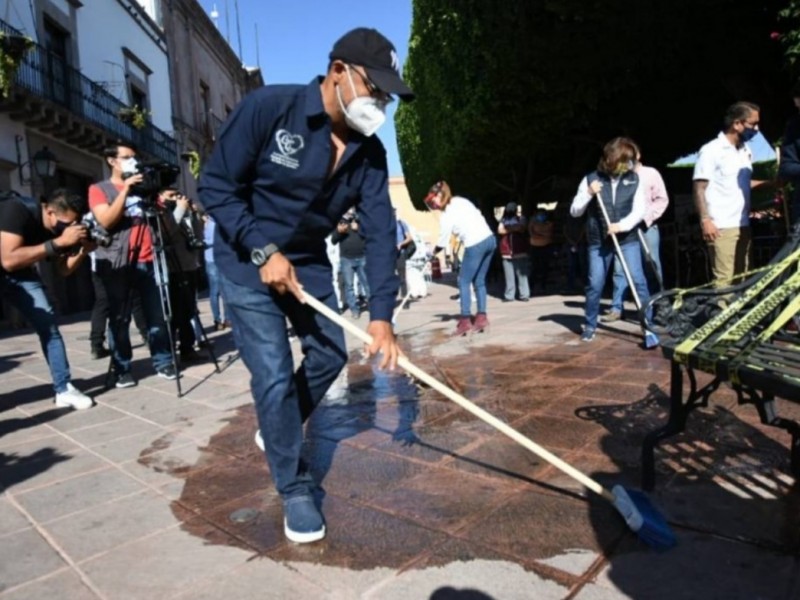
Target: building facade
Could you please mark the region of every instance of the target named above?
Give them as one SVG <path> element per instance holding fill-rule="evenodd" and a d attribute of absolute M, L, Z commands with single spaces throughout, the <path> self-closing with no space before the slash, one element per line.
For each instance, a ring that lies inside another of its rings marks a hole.
<path fill-rule="evenodd" d="M 179 154 L 186 159 L 189 153 L 196 152 L 202 164 L 211 151 L 219 128 L 236 105 L 251 90 L 264 84 L 259 69 L 244 66 L 209 16 L 204 11 L 197 0 L 173 0 L 161 3 L 160 17 L 167 41 L 172 90 L 173 129 L 179 148 Z M 182 188 L 189 197 L 196 198 L 196 182 L 187 168 L 183 168 L 180 181 Z M 147 0 L 152 4 L 158 0 Z"/>
<path fill-rule="evenodd" d="M 17 62 L 7 93 L 0 92 L 0 189 L 16 191 L 24 195 L 38 197 L 57 187 L 64 187 L 85 195 L 90 184 L 108 176 L 102 150 L 120 139 L 135 144 L 143 158 L 179 165 L 176 141 L 168 131 L 172 128 L 171 96 L 167 45 L 163 31 L 137 0 L 105 0 L 84 3 L 78 0 L 6 0 L 8 4 L 4 14 L 9 20 L 0 20 L 0 50 L 8 53 L 21 36 L 33 42 Z M 51 291 L 58 311 L 65 314 L 89 309 L 93 303 L 88 266 L 66 280 L 54 277 L 43 264 L 42 274 Z M 47 175 L 35 172 L 42 156 L 49 156 L 54 169 Z M 132 120 L 133 107 L 137 107 L 142 121 Z"/>

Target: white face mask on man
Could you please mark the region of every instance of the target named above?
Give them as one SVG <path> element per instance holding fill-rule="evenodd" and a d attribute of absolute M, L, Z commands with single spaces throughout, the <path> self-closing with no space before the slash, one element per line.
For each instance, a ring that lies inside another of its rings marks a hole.
<path fill-rule="evenodd" d="M 357 96 L 354 83 L 348 65 L 344 65 L 346 70 L 354 98 L 345 108 L 342 98 L 341 89 L 337 85 L 337 97 L 345 117 L 345 121 L 350 128 L 368 137 L 374 134 L 386 120 L 385 108 L 386 103 L 371 96 Z"/>
<path fill-rule="evenodd" d="M 134 156 L 129 158 L 123 159 L 120 163 L 120 167 L 124 177 L 137 173 L 138 169 L 138 161 Z"/>

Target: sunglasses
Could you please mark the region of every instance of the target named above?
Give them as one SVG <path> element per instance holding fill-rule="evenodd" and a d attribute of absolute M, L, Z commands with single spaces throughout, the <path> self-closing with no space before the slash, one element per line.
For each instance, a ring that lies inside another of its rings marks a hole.
<path fill-rule="evenodd" d="M 393 102 L 394 98 L 389 94 L 380 90 L 380 88 L 371 81 L 368 76 L 357 69 L 352 65 L 348 65 L 350 70 L 358 74 L 368 91 L 369 95 L 387 104 Z"/>

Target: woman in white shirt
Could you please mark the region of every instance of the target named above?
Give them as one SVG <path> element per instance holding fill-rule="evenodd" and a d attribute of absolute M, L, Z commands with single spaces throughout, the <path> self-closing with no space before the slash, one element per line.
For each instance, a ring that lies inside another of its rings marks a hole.
<path fill-rule="evenodd" d="M 496 245 L 495 237 L 482 214 L 473 203 L 465 198 L 453 195 L 447 182 L 441 181 L 433 185 L 424 201 L 429 209 L 442 211 L 440 223 L 440 236 L 434 251 L 434 255 L 441 251 L 447 244 L 451 235 L 455 235 L 465 248 L 459 275 L 460 315 L 455 334 L 462 337 L 471 331 L 483 332 L 489 325 L 486 309 L 487 302 L 486 277 Z M 474 287 L 477 303 L 477 313 L 472 321 L 470 285 Z"/>
<path fill-rule="evenodd" d="M 626 263 L 642 306 L 649 302 L 649 294 L 642 263 L 642 251 L 636 231 L 644 217 L 646 209 L 645 196 L 637 175 L 633 169 L 637 153 L 633 142 L 625 138 L 615 138 L 606 144 L 597 169 L 582 179 L 570 208 L 570 214 L 574 217 L 581 217 L 587 210 L 586 233 L 589 262 L 589 281 L 586 289 L 585 322 L 581 340 L 590 343 L 595 337 L 601 296 L 615 250 L 609 234 L 616 234 Z M 646 319 L 642 319 L 645 338 L 644 347 L 651 348 L 658 345 L 658 338 L 644 327 Z M 607 226 L 597 202 L 602 202 L 611 223 Z"/>

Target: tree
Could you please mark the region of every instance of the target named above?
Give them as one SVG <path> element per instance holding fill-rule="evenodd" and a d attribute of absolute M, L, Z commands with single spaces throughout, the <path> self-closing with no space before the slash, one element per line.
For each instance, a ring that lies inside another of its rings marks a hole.
<path fill-rule="evenodd" d="M 696 149 L 715 134 L 726 105 L 744 98 L 763 105 L 762 122 L 765 130 L 775 138 L 786 117 L 786 77 L 780 73 L 780 48 L 769 38 L 783 0 L 750 3 L 733 0 L 643 0 L 637 3 L 584 0 L 453 0 L 448 3 L 414 0 L 414 13 L 405 76 L 418 98 L 397 110 L 397 131 L 401 160 L 411 196 L 418 204 L 432 181 L 445 177 L 457 191 L 488 204 L 500 204 L 514 197 L 527 205 L 544 198 L 553 181 L 577 182 L 580 176 L 595 165 L 602 145 L 613 135 L 629 134 L 641 144 L 650 163 L 659 166 Z"/>

